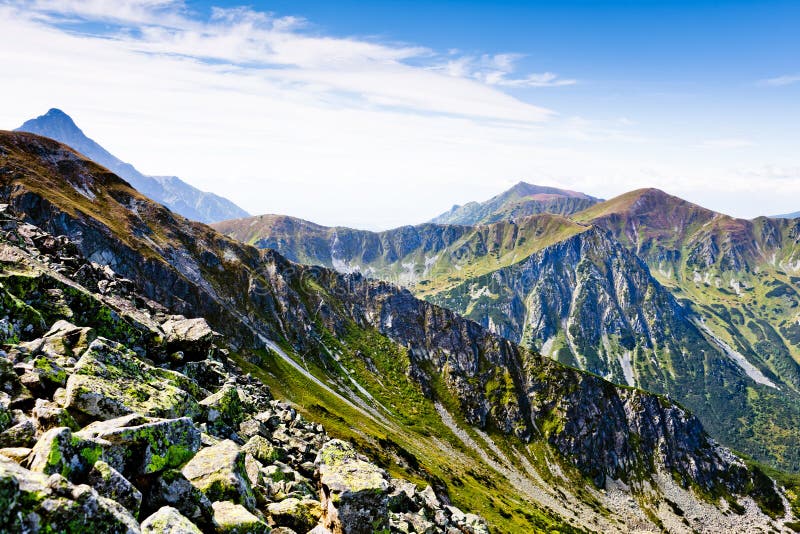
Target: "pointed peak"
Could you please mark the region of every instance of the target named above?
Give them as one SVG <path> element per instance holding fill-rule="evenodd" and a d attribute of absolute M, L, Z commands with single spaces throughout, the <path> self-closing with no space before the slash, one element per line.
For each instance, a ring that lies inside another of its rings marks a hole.
<path fill-rule="evenodd" d="M 67 135 L 74 136 L 84 136 L 84 134 L 69 115 L 60 109 L 56 108 L 51 108 L 46 113 L 35 118 L 27 121 L 17 130 L 30 132 L 49 137 L 56 138 L 62 137 Z"/>

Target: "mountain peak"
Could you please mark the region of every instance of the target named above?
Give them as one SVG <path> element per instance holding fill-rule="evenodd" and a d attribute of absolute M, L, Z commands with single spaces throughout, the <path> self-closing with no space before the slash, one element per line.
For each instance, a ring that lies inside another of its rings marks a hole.
<path fill-rule="evenodd" d="M 570 215 L 595 204 L 601 200 L 582 193 L 550 186 L 542 186 L 520 181 L 509 189 L 484 202 L 470 202 L 462 206 L 457 206 L 430 221 L 439 224 L 454 224 L 465 225 L 488 224 L 495 222 L 513 220 L 540 213 L 548 213 L 564 215 Z"/>
<path fill-rule="evenodd" d="M 43 135 L 61 141 L 61 138 L 68 138 L 74 142 L 77 139 L 83 140 L 87 139 L 83 132 L 69 115 L 60 109 L 56 108 L 51 108 L 46 113 L 35 118 L 27 121 L 17 130 Z M 75 148 L 71 143 L 66 142 Z"/>

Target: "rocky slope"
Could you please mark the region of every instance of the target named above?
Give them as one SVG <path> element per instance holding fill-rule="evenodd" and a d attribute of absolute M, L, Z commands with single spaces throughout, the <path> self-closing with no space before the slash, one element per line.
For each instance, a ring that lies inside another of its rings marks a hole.
<path fill-rule="evenodd" d="M 131 422 L 111 429 L 91 421 L 143 411 L 146 417 L 175 418 L 212 428 L 226 422 L 227 408 L 206 409 L 232 390 L 219 383 L 207 385 L 186 368 L 209 363 L 208 353 L 174 344 L 168 332 L 194 330 L 172 314 L 205 318 L 222 336 L 214 356 L 236 377 L 236 386 L 255 398 L 259 380 L 309 420 L 322 423 L 331 435 L 351 441 L 389 474 L 431 487 L 447 520 L 463 530 L 481 523 L 441 506 L 446 498 L 462 509 L 481 513 L 495 531 L 587 530 L 598 531 L 699 531 L 779 529 L 793 516 L 770 479 L 709 439 L 696 418 L 672 402 L 638 390 L 616 387 L 596 376 L 569 368 L 522 348 L 449 311 L 414 298 L 408 291 L 360 276 L 293 264 L 274 252 L 260 252 L 177 216 L 139 195 L 111 173 L 52 141 L 24 134 L 1 133 L 0 138 L 0 196 L 11 211 L 51 235 L 39 239 L 45 248 L 67 237 L 56 253 L 41 249 L 34 239 L 7 252 L 4 273 L 20 281 L 5 283 L 10 345 L 42 339 L 60 314 L 79 328 L 90 326 L 109 348 L 98 350 L 97 339 L 70 363 L 65 391 L 88 410 L 70 413 L 84 431 L 77 441 L 141 435 Z M 190 452 L 194 444 L 164 453 L 134 455 L 137 471 L 178 463 L 185 478 L 197 482 L 210 457 L 239 458 L 237 446 L 200 437 L 200 447 L 223 447 L 211 453 Z M 327 466 L 342 460 L 366 469 L 363 460 L 336 444 L 327 456 L 323 447 L 317 483 L 324 515 L 341 486 Z M 268 520 L 279 512 L 254 506 L 243 477 L 223 477 L 236 488 L 206 487 L 226 515 L 239 505 L 258 519 L 258 510 Z M 94 312 L 85 293 L 66 290 L 78 283 L 95 298 L 119 287 L 125 297 L 107 303 L 111 310 Z M 426 531 L 407 519 L 387 516 L 400 531 Z M 27 388 L 37 355 L 20 368 L 19 383 Z M 129 464 L 114 464 L 114 455 L 96 456 L 124 476 Z M 32 277 L 25 255 L 40 263 L 47 276 Z M 21 422 L 29 414 L 9 401 L 10 414 Z M 110 281 L 93 274 L 108 269 L 115 273 Z M 137 334 L 144 329 L 164 332 L 151 338 Z M 435 506 L 422 514 L 436 525 Z M 132 353 L 112 343 L 119 334 Z M 22 481 L 26 473 L 14 471 L 7 480 Z M 244 409 L 251 418 L 263 405 Z M 109 377 L 126 387 L 108 388 Z M 12 379 L 9 395 L 20 389 Z M 21 351 L 9 345 L 8 355 Z"/>
<path fill-rule="evenodd" d="M 435 224 L 475 225 L 520 219 L 532 215 L 543 213 L 557 214 L 566 216 L 583 210 L 601 201 L 601 200 L 582 193 L 552 187 L 540 186 L 520 181 L 510 189 L 484 202 L 470 202 L 462 206 L 455 205 L 448 211 L 429 221 Z"/>
<path fill-rule="evenodd" d="M 214 194 L 201 191 L 173 176 L 148 176 L 141 173 L 131 165 L 118 159 L 93 140 L 87 137 L 68 115 L 59 109 L 51 109 L 44 115 L 27 121 L 17 130 L 33 133 L 51 138 L 70 146 L 78 152 L 106 167 L 129 182 L 139 191 L 176 212 L 190 219 L 208 223 L 247 216 L 246 212 L 227 199 Z"/>
<path fill-rule="evenodd" d="M 231 361 L 219 335 L 211 330 L 205 320 L 168 315 L 164 308 L 136 293 L 133 284 L 106 267 L 84 261 L 74 245 L 2 213 L 0 249 L 4 353 L 0 359 L 3 389 L 0 395 L 0 528 L 5 532 L 214 532 L 266 533 L 272 527 L 283 532 L 370 532 L 385 528 L 395 532 L 489 532 L 482 518 L 464 513 L 438 497 L 428 485 L 423 491 L 410 482 L 393 478 L 354 450 L 351 444 L 329 438 L 322 426 L 305 420 L 290 405 L 273 399 L 268 387 L 246 374 Z"/>

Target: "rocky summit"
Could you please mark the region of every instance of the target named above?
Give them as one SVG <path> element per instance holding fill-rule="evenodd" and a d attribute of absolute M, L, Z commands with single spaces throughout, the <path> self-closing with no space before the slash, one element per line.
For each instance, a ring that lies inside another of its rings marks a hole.
<path fill-rule="evenodd" d="M 654 532 L 789 531 L 797 526 L 798 487 L 794 479 L 740 457 L 714 440 L 690 411 L 670 398 L 615 384 L 513 342 L 452 311 L 415 298 L 407 289 L 359 275 L 293 263 L 274 251 L 261 251 L 178 216 L 143 196 L 111 172 L 58 143 L 31 134 L 0 132 L 0 330 L 2 337 L 0 412 L 0 530 L 15 532 L 293 532 Z"/>

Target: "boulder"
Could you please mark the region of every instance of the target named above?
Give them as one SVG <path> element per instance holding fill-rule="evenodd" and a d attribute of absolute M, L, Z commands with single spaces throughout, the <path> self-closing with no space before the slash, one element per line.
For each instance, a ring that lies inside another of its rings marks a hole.
<path fill-rule="evenodd" d="M 242 448 L 243 451 L 253 456 L 256 460 L 265 465 L 268 465 L 275 461 L 285 458 L 285 450 L 274 447 L 266 438 L 256 435 L 249 439 Z"/>
<path fill-rule="evenodd" d="M 245 463 L 245 453 L 232 441 L 226 440 L 217 445 L 201 449 L 184 467 L 182 471 L 188 480 L 212 501 L 229 500 L 235 503 L 242 504 L 251 510 L 255 510 L 256 500 L 247 475 Z"/>
<path fill-rule="evenodd" d="M 221 534 L 267 534 L 270 530 L 267 524 L 251 513 L 244 507 L 229 501 L 213 502 L 214 518 L 218 526 L 217 532 Z"/>
<path fill-rule="evenodd" d="M 67 379 L 66 396 L 66 408 L 80 412 L 92 418 L 104 420 L 132 413 L 138 413 L 159 417 L 174 418 L 184 416 L 194 417 L 201 412 L 196 400 L 167 374 L 139 359 L 134 352 L 115 342 L 99 338 L 90 344 L 76 365 L 75 372 Z"/>
<path fill-rule="evenodd" d="M 141 527 L 142 534 L 202 534 L 202 531 L 187 518 L 182 515 L 177 509 L 166 506 L 161 508 L 142 522 Z"/>
<path fill-rule="evenodd" d="M 388 527 L 388 495 L 389 483 L 385 472 L 356 453 L 350 444 L 339 440 L 330 440 L 320 450 L 316 462 L 319 468 L 323 515 L 323 524 L 335 534 L 361 534 L 383 529 Z"/>
<path fill-rule="evenodd" d="M 183 352 L 185 357 L 190 360 L 202 360 L 208 356 L 215 340 L 219 335 L 214 332 L 203 318 L 186 319 L 180 316 L 174 316 L 163 323 L 161 326 L 165 334 L 165 341 L 167 345 L 167 350 L 172 352 L 179 351 Z"/>
<path fill-rule="evenodd" d="M 36 424 L 32 420 L 25 418 L 25 419 L 1 432 L 0 433 L 0 447 L 32 447 L 36 442 Z"/>
<path fill-rule="evenodd" d="M 150 481 L 149 487 L 143 496 L 142 510 L 157 510 L 164 506 L 173 507 L 194 523 L 207 530 L 213 530 L 213 511 L 211 502 L 205 494 L 198 489 L 178 470 L 166 470 Z"/>
<path fill-rule="evenodd" d="M 32 415 L 38 426 L 38 432 L 44 432 L 53 428 L 62 427 L 67 427 L 74 431 L 80 430 L 80 426 L 66 409 L 54 402 L 49 401 L 45 399 L 37 399 L 32 412 Z"/>
<path fill-rule="evenodd" d="M 132 534 L 140 532 L 138 523 L 133 516 L 119 504 L 100 495 L 87 485 L 73 485 L 57 473 L 51 476 L 26 469 L 0 455 L 0 503 L 0 524 L 5 532 L 39 532 L 43 531 L 52 532 L 110 532 Z"/>
<path fill-rule="evenodd" d="M 81 479 L 86 475 L 97 460 L 102 459 L 107 445 L 96 440 L 82 438 L 73 434 L 68 427 L 59 427 L 47 431 L 38 441 L 31 452 L 29 459 L 29 466 L 32 471 L 47 474 L 59 474 L 67 479 L 74 480 Z"/>
<path fill-rule="evenodd" d="M 268 511 L 271 521 L 274 525 L 287 527 L 299 532 L 306 532 L 312 529 L 320 520 L 322 513 L 321 505 L 319 501 L 308 498 L 299 499 L 295 498 L 288 498 L 279 502 L 269 504 Z"/>
<path fill-rule="evenodd" d="M 246 400 L 243 394 L 234 384 L 227 383 L 217 392 L 199 402 L 203 410 L 203 418 L 207 423 L 209 433 L 226 436 L 233 432 L 237 429 L 246 416 Z"/>
<path fill-rule="evenodd" d="M 86 483 L 93 487 L 99 494 L 115 501 L 122 505 L 136 517 L 139 511 L 142 500 L 142 495 L 140 491 L 118 471 L 102 460 L 98 460 L 91 468 L 86 478 Z"/>
<path fill-rule="evenodd" d="M 101 439 L 121 449 L 137 451 L 137 455 L 127 460 L 125 468 L 126 472 L 141 474 L 155 473 L 170 468 L 180 467 L 196 454 L 200 447 L 201 441 L 200 431 L 188 417 L 172 419 L 141 418 L 137 416 L 129 416 L 90 425 L 77 434 L 83 437 Z"/>

